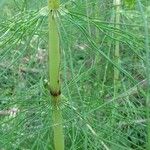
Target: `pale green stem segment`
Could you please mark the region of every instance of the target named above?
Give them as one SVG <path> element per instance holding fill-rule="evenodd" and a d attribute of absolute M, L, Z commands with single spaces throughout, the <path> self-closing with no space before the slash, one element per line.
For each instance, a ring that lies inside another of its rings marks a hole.
<path fill-rule="evenodd" d="M 121 0 L 114 0 L 115 12 L 115 26 L 118 30 L 120 27 L 120 14 Z M 115 66 L 114 71 L 114 96 L 115 96 L 117 95 L 120 83 L 119 79 L 120 73 L 119 71 Z M 115 45 L 114 56 L 115 63 L 118 65 L 120 65 L 120 45 L 119 41 L 115 41 Z"/>
<path fill-rule="evenodd" d="M 55 150 L 64 150 L 64 138 L 63 127 L 63 123 L 62 125 L 63 120 L 61 112 L 61 109 L 57 106 L 54 105 L 53 108 L 54 106 L 53 111 L 53 115 L 54 129 L 54 144 Z M 59 99 L 60 99 L 60 96 L 56 97 Z M 55 98 L 54 99 L 55 101 Z"/>
<path fill-rule="evenodd" d="M 48 53 L 49 61 L 48 63 L 49 67 L 49 81 L 50 91 L 52 95 L 59 95 L 60 91 L 60 72 L 59 74 L 60 68 L 60 55 L 59 38 L 58 27 L 57 22 L 57 18 L 56 13 L 58 13 L 54 10 L 55 11 L 50 11 L 49 14 L 49 55 Z"/>
<path fill-rule="evenodd" d="M 64 142 L 63 123 L 60 106 L 61 95 L 60 82 L 60 58 L 61 60 L 60 51 L 59 35 L 58 24 L 58 19 L 57 21 L 58 16 L 59 2 L 58 0 L 48 0 L 49 16 L 48 15 L 49 31 L 49 38 L 48 45 L 49 43 L 48 58 L 48 62 L 49 80 L 49 90 L 51 94 L 52 101 L 53 107 L 53 121 L 54 129 L 53 127 L 54 133 L 54 144 L 55 150 L 64 150 Z"/>
<path fill-rule="evenodd" d="M 48 5 L 49 9 L 56 10 L 59 8 L 60 4 L 59 0 L 48 0 Z"/>

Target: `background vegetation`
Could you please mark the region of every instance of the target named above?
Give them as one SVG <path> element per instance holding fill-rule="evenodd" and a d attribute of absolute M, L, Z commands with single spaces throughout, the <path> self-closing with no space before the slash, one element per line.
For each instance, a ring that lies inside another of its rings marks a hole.
<path fill-rule="evenodd" d="M 149 0 L 136 0 L 130 3 L 126 0 L 121 2 L 120 11 L 120 23 L 115 24 L 116 9 L 112 0 L 91 0 L 63 0 L 61 4 L 59 19 L 60 29 L 59 27 L 62 59 L 61 64 L 61 72 L 62 92 L 63 98 L 62 105 L 62 109 L 64 121 L 65 143 L 66 150 L 127 150 L 132 149 L 141 150 L 148 149 L 148 133 L 150 134 L 148 127 L 149 115 L 149 97 L 150 90 L 149 85 L 150 77 L 150 65 L 149 61 L 150 55 L 149 43 L 150 33 L 149 35 L 150 4 Z M 0 3 L 0 68 L 0 146 L 2 150 L 10 150 L 14 149 L 21 150 L 36 149 L 43 150 L 53 149 L 53 136 L 52 127 L 53 127 L 51 111 L 51 100 L 47 89 L 48 71 L 47 61 L 48 39 L 48 29 L 47 4 L 46 0 L 35 1 L 27 0 L 1 0 Z M 114 95 L 114 68 L 119 71 L 119 82 L 117 91 Z M 119 62 L 115 60 L 114 51 L 116 44 L 116 40 L 119 45 L 120 54 L 119 57 Z"/>

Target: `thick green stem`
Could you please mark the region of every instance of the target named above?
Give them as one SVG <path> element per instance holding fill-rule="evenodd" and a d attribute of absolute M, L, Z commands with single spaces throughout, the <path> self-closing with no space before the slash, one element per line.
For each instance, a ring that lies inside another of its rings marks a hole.
<path fill-rule="evenodd" d="M 60 78 L 60 58 L 61 60 L 60 51 L 59 35 L 58 26 L 58 19 L 57 21 L 58 15 L 59 1 L 55 0 L 50 0 L 48 1 L 49 15 L 48 19 L 49 23 L 49 40 L 48 45 L 49 43 L 48 57 L 48 61 L 49 79 L 49 90 L 51 94 L 52 101 L 53 107 L 53 112 L 54 136 L 54 142 L 55 150 L 64 150 L 64 141 L 63 124 L 60 106 L 61 97 Z"/>
<path fill-rule="evenodd" d="M 63 127 L 63 123 L 62 125 L 63 120 L 61 112 L 61 108 L 60 110 L 59 106 L 55 105 L 53 105 L 53 114 L 54 130 L 54 144 L 55 150 L 64 150 L 64 138 Z M 52 98 L 54 99 L 52 100 L 57 101 L 55 97 Z M 56 97 L 59 99 L 60 99 L 60 96 Z"/>
<path fill-rule="evenodd" d="M 120 10 L 121 0 L 114 0 L 115 12 L 115 26 L 118 30 L 120 27 L 119 25 L 120 21 Z M 120 83 L 119 78 L 120 73 L 118 69 L 115 67 L 114 70 L 114 96 L 115 96 L 117 95 Z M 116 64 L 119 65 L 120 65 L 120 45 L 119 41 L 116 41 L 115 43 L 114 58 Z"/>
<path fill-rule="evenodd" d="M 60 91 L 60 72 L 59 74 L 60 68 L 60 52 L 59 41 L 59 37 L 57 21 L 56 11 L 50 11 L 49 16 L 49 52 L 48 56 L 49 60 L 48 64 L 49 66 L 49 82 L 50 90 L 51 94 L 55 96 L 58 95 L 59 95 Z"/>

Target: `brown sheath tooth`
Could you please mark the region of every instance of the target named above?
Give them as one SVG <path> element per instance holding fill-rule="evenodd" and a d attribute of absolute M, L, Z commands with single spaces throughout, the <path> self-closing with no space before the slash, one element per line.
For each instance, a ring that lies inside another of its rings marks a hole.
<path fill-rule="evenodd" d="M 54 97 L 56 97 L 60 95 L 61 95 L 61 91 L 60 90 L 57 92 L 53 92 L 55 91 L 50 90 L 50 94 Z"/>

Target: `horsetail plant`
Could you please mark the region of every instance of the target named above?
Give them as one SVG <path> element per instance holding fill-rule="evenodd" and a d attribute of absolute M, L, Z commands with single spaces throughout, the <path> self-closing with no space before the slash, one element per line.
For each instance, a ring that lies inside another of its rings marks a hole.
<path fill-rule="evenodd" d="M 49 90 L 51 95 L 52 103 L 53 116 L 53 120 L 54 128 L 53 126 L 54 134 L 54 144 L 55 150 L 64 150 L 64 137 L 62 121 L 62 117 L 60 105 L 61 97 L 60 75 L 60 49 L 58 23 L 58 11 L 60 4 L 59 5 L 59 0 L 48 0 L 48 9 L 49 13 L 48 17 L 49 27 L 49 38 L 48 45 L 49 43 L 48 56 L 48 62 L 49 80 Z"/>

